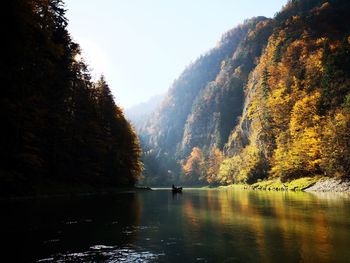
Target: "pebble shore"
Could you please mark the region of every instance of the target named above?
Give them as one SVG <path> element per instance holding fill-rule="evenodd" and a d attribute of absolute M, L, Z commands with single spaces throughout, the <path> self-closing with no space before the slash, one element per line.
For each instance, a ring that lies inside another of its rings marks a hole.
<path fill-rule="evenodd" d="M 322 179 L 321 179 L 315 183 L 315 184 L 310 187 L 306 189 L 303 190 L 305 191 L 309 191 L 328 192 L 350 192 L 350 179 L 327 178 L 326 178 Z"/>

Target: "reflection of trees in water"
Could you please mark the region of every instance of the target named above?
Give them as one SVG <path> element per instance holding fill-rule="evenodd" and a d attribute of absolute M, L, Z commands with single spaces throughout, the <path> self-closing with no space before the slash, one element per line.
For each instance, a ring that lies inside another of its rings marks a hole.
<path fill-rule="evenodd" d="M 92 230 L 95 231 L 92 241 L 94 240 L 113 245 L 119 245 L 121 246 L 132 243 L 138 238 L 138 232 L 135 226 L 139 225 L 143 206 L 139 196 L 136 194 L 119 194 L 115 196 L 110 196 L 102 197 L 95 202 L 92 207 L 89 205 L 97 224 Z"/>
<path fill-rule="evenodd" d="M 327 202 L 327 204 L 335 203 L 339 206 L 340 205 L 348 205 L 348 203 L 350 200 L 350 192 L 309 192 L 309 194 L 314 196 L 318 198 L 316 199 L 322 200 L 322 202 Z"/>
<path fill-rule="evenodd" d="M 276 250 L 282 250 L 286 261 L 301 260 L 308 262 L 329 262 L 334 256 L 334 247 L 336 234 L 338 238 L 342 234 L 336 231 L 341 221 L 346 219 L 350 209 L 343 209 L 349 203 L 347 198 L 336 199 L 332 198 L 328 199 L 328 195 L 317 195 L 305 193 L 289 192 L 243 191 L 216 191 L 210 190 L 204 194 L 191 198 L 186 199 L 183 207 L 183 211 L 185 215 L 184 232 L 189 233 L 186 239 L 188 243 L 194 243 L 198 240 L 208 241 L 209 234 L 214 253 L 225 252 L 227 248 L 238 249 L 237 253 L 246 251 L 248 257 L 253 254 L 259 255 L 259 262 L 269 262 L 273 260 L 279 260 L 280 253 L 275 254 Z"/>
<path fill-rule="evenodd" d="M 142 209 L 142 204 L 138 196 L 134 194 L 120 194 L 114 195 L 80 197 L 70 198 L 66 197 L 20 201 L 7 204 L 1 203 L 2 212 L 8 216 L 2 217 L 0 222 L 2 226 L 6 226 L 8 229 L 0 228 L 0 233 L 6 244 L 7 251 L 16 262 L 15 257 L 24 257 L 27 261 L 31 258 L 43 258 L 57 253 L 86 251 L 90 247 L 96 245 L 116 245 L 120 246 L 131 243 L 137 239 L 137 231 L 130 231 L 130 233 L 124 233 L 128 226 L 137 225 L 139 222 Z M 11 217 L 11 222 L 5 219 Z"/>

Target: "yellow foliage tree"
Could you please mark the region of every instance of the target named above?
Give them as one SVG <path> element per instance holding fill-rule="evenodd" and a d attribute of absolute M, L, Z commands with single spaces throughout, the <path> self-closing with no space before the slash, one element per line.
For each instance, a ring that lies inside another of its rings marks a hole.
<path fill-rule="evenodd" d="M 304 97 L 296 102 L 292 109 L 290 122 L 289 131 L 281 133 L 276 140 L 277 147 L 274 153 L 274 159 L 273 166 L 271 170 L 272 174 L 280 177 L 284 180 L 305 176 L 320 174 L 321 154 L 321 124 L 322 118 L 317 114 L 320 95 L 319 91 L 312 94 Z"/>
<path fill-rule="evenodd" d="M 238 183 L 239 181 L 240 168 L 242 167 L 242 160 L 240 155 L 236 155 L 230 158 L 227 158 L 222 162 L 220 166 L 218 175 L 220 180 L 220 183 L 225 184 L 227 184 Z"/>
<path fill-rule="evenodd" d="M 211 184 L 212 183 L 221 181 L 218 175 L 220 166 L 224 159 L 223 153 L 215 146 L 214 145 L 211 149 L 208 160 L 208 165 L 206 173 L 206 178 L 207 182 Z"/>
<path fill-rule="evenodd" d="M 266 163 L 262 155 L 257 146 L 253 144 L 249 144 L 249 145 L 245 147 L 241 153 L 230 158 L 225 159 L 222 163 L 219 169 L 219 176 L 220 182 L 224 184 L 237 183 L 250 183 L 259 179 L 264 176 L 264 170 L 266 170 Z"/>
<path fill-rule="evenodd" d="M 197 182 L 198 180 L 204 176 L 205 172 L 205 164 L 203 154 L 200 148 L 196 147 L 194 147 L 191 153 L 185 162 L 182 166 L 182 168 L 186 176 L 186 181 L 193 183 Z"/>
<path fill-rule="evenodd" d="M 339 176 L 337 177 L 348 176 L 350 173 L 350 133 L 349 135 L 350 127 L 350 112 L 337 112 L 334 116 L 329 116 L 326 121 L 323 131 L 322 152 L 321 166 L 323 169 L 326 175 L 333 176 Z"/>

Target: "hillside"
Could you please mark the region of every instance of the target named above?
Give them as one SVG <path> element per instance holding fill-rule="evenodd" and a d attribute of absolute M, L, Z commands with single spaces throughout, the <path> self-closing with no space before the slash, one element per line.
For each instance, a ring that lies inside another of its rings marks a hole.
<path fill-rule="evenodd" d="M 160 107 L 155 111 L 140 135 L 144 151 L 143 158 L 145 165 L 145 182 L 152 184 L 166 184 L 172 181 L 194 184 L 206 183 L 219 184 L 227 184 L 237 182 L 252 182 L 269 177 L 280 178 L 284 181 L 305 176 L 335 176 L 342 177 L 350 175 L 350 139 L 348 133 L 350 126 L 350 66 L 349 62 L 350 42 L 350 29 L 347 25 L 347 15 L 350 10 L 350 4 L 345 1 L 294 0 L 289 2 L 272 20 L 260 17 L 249 20 L 225 34 L 217 46 L 188 67 L 172 85 Z"/>
<path fill-rule="evenodd" d="M 217 46 L 200 57 L 185 69 L 183 73 L 173 83 L 160 106 L 152 115 L 145 126 L 140 132 L 141 141 L 144 150 L 143 161 L 146 167 L 145 174 L 152 177 L 151 181 L 167 184 L 167 180 L 171 181 L 175 179 L 173 176 L 178 176 L 181 172 L 179 164 L 179 160 L 185 156 L 189 149 L 181 146 L 184 139 L 184 128 L 188 120 L 190 114 L 195 111 L 194 104 L 197 99 L 206 90 L 209 83 L 214 82 L 221 70 L 222 66 L 224 60 L 228 60 L 239 47 L 239 45 L 251 28 L 255 27 L 256 23 L 267 19 L 261 17 L 247 21 L 243 24 L 229 31 L 223 35 Z M 236 107 L 241 108 L 242 104 Z"/>

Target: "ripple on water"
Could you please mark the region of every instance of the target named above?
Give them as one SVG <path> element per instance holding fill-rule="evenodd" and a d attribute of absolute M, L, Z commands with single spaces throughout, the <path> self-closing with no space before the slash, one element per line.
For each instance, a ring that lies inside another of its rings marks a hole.
<path fill-rule="evenodd" d="M 122 233 L 128 236 L 129 235 L 139 232 L 144 231 L 148 231 L 155 232 L 159 230 L 160 229 L 156 226 L 126 226 L 122 232 Z"/>
<path fill-rule="evenodd" d="M 59 263 L 74 262 L 84 262 L 88 263 L 97 262 L 113 263 L 118 262 L 151 262 L 156 261 L 160 256 L 164 256 L 164 254 L 157 254 L 147 251 L 143 251 L 137 247 L 137 249 L 131 248 L 119 248 L 111 246 L 101 245 L 95 245 L 90 247 L 88 251 L 82 252 L 61 254 L 53 255 L 48 258 L 38 260 L 37 262 L 44 263 L 55 262 Z"/>

